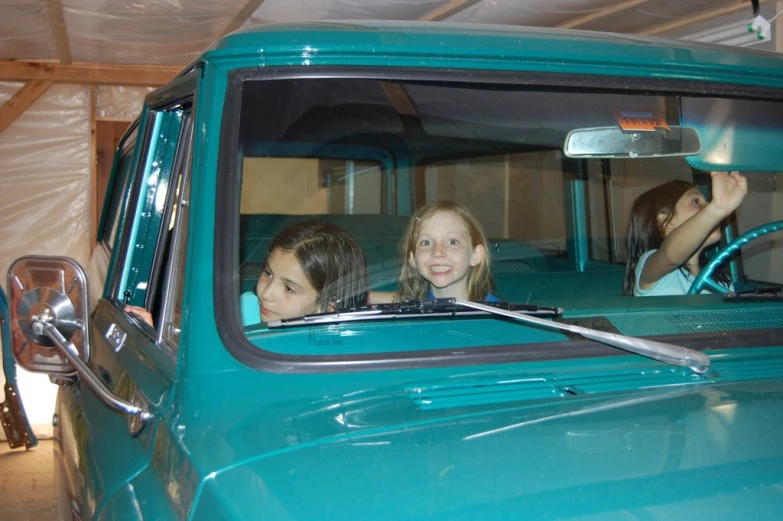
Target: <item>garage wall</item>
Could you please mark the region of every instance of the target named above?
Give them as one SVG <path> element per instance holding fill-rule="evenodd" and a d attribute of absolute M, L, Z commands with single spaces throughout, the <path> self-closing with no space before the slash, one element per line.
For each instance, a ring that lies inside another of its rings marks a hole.
<path fill-rule="evenodd" d="M 90 251 L 89 232 L 89 196 L 90 192 L 89 161 L 90 143 L 89 88 L 81 85 L 57 84 L 52 87 L 0 134 L 0 264 L 0 275 L 4 289 L 7 270 L 14 259 L 24 254 L 48 254 L 67 255 L 84 264 L 88 261 Z M 18 377 L 21 396 L 36 435 L 44 437 L 51 436 L 51 420 L 57 388 L 49 382 L 48 376 L 19 370 Z M 0 83 L 0 103 L 4 103 L 21 87 L 22 83 Z"/>
<path fill-rule="evenodd" d="M 59 255 L 72 257 L 88 269 L 92 243 L 90 230 L 92 213 L 91 182 L 92 159 L 91 145 L 90 90 L 88 85 L 55 84 L 0 134 L 0 284 L 6 289 L 6 273 L 13 260 L 22 255 L 35 254 Z M 40 437 L 49 437 L 52 433 L 51 425 L 56 389 L 46 375 L 29 373 L 19 368 L 18 377 L 21 396 L 35 433 Z M 100 117 L 133 118 L 140 109 L 143 98 L 151 89 L 107 86 L 96 88 L 96 114 Z M 0 106 L 12 97 L 24 84 L 15 82 L 0 82 Z M 0 373 L 0 394 L 5 377 Z"/>

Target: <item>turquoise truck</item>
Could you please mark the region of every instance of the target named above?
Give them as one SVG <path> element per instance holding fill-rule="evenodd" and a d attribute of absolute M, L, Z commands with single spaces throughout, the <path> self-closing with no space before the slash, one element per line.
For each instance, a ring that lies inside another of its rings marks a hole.
<path fill-rule="evenodd" d="M 142 520 L 596 520 L 780 519 L 783 515 L 783 245 L 777 233 L 783 224 L 783 58 L 776 54 L 657 38 L 516 27 L 397 22 L 319 22 L 260 26 L 235 32 L 215 43 L 167 85 L 149 94 L 140 115 L 118 144 L 97 238 L 99 244 L 88 267 L 63 257 L 20 257 L 8 271 L 2 337 L 8 386 L 3 421 L 12 447 L 36 444 L 13 386 L 15 366 L 46 373 L 59 385 L 54 434 L 58 512 L 61 519 Z M 259 278 L 269 275 L 268 252 L 275 234 L 291 224 L 318 218 L 348 231 L 364 252 L 368 290 L 396 293 L 407 258 L 399 247 L 413 211 L 437 201 L 456 201 L 474 215 L 484 231 L 497 303 L 435 298 L 354 305 L 266 322 L 243 316 L 243 297 L 255 301 Z M 722 222 L 719 241 L 705 249 L 699 272 L 683 295 L 629 296 L 622 292 L 629 255 L 628 221 L 633 202 L 649 189 L 675 179 L 696 187 L 696 202 L 709 200 L 712 174 L 738 172 L 749 188 L 743 204 Z M 128 311 L 129 305 L 149 310 L 149 322 Z"/>

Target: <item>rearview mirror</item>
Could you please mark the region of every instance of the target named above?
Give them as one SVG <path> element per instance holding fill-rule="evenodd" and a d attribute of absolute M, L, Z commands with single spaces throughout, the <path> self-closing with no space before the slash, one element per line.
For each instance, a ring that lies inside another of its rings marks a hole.
<path fill-rule="evenodd" d="M 701 143 L 697 130 L 687 127 L 669 126 L 669 129 L 657 128 L 653 130 L 625 131 L 619 127 L 603 127 L 576 129 L 569 132 L 566 137 L 564 145 L 564 153 L 567 157 L 576 158 L 633 158 L 679 156 L 699 154 L 701 150 Z"/>
<path fill-rule="evenodd" d="M 61 257 L 29 256 L 17 259 L 8 270 L 7 285 L 9 292 L 13 355 L 19 365 L 30 371 L 61 375 L 76 374 L 76 369 L 62 354 L 48 337 L 32 326 L 34 321 L 50 322 L 68 342 L 73 344 L 83 360 L 89 359 L 89 334 L 87 326 L 88 310 L 87 284 L 84 272 L 80 265 L 72 259 Z"/>

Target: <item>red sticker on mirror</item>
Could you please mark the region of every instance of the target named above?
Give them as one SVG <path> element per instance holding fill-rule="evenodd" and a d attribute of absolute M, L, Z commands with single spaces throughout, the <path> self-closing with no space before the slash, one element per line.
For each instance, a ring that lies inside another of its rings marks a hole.
<path fill-rule="evenodd" d="M 664 119 L 648 111 L 618 111 L 614 114 L 621 128 L 626 131 L 653 131 L 657 128 L 670 129 Z"/>

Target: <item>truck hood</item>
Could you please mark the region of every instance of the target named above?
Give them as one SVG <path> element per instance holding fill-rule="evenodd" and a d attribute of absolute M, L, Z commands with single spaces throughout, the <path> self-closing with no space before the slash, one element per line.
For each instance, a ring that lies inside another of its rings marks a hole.
<path fill-rule="evenodd" d="M 276 520 L 480 520 L 533 519 L 605 520 L 778 519 L 783 511 L 783 380 L 698 386 L 682 386 L 561 401 L 540 401 L 521 406 L 461 408 L 438 412 L 418 411 L 417 421 L 375 422 L 342 408 L 331 420 L 348 424 L 341 434 L 307 439 L 300 433 L 275 450 L 238 451 L 239 459 L 202 479 L 193 519 L 250 519 L 257 515 Z"/>

